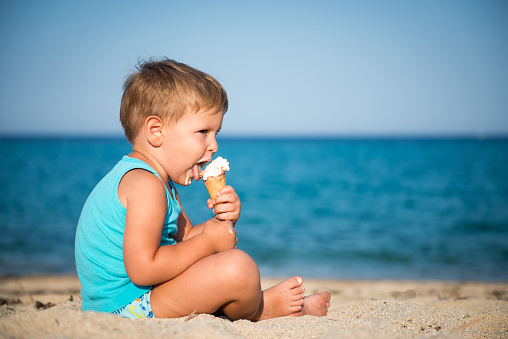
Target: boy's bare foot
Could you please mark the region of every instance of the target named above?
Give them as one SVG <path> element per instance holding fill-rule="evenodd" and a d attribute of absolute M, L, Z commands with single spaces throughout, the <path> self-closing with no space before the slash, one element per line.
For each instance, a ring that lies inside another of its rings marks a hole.
<path fill-rule="evenodd" d="M 303 279 L 300 277 L 293 277 L 274 286 L 262 292 L 263 296 L 261 304 L 257 312 L 250 320 L 256 321 L 291 315 L 302 310 L 304 295 Z"/>
<path fill-rule="evenodd" d="M 298 312 L 291 314 L 291 316 L 301 316 L 305 315 L 322 316 L 326 315 L 330 306 L 330 302 L 331 296 L 329 292 L 326 291 L 318 293 L 305 297 L 304 300 L 302 309 Z"/>
<path fill-rule="evenodd" d="M 250 319 L 256 321 L 285 316 L 297 316 L 310 315 L 321 316 L 326 315 L 329 306 L 330 296 L 329 292 L 324 292 L 312 295 L 304 298 L 303 294 L 305 290 L 303 285 L 303 279 L 300 277 L 293 277 L 274 286 L 264 291 L 263 292 L 263 300 L 258 312 Z"/>

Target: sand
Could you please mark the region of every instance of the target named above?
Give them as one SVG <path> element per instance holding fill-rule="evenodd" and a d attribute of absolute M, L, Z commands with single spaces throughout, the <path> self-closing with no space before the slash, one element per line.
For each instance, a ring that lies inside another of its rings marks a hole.
<path fill-rule="evenodd" d="M 332 295 L 331 307 L 327 316 L 321 318 L 308 316 L 298 318 L 284 317 L 255 323 L 248 321 L 233 321 L 208 315 L 197 315 L 176 319 L 148 319 L 138 320 L 124 319 L 114 315 L 80 311 L 81 300 L 79 296 L 80 281 L 75 277 L 42 277 L 0 278 L 0 338 L 163 338 L 167 337 L 184 338 L 424 338 L 430 336 L 441 338 L 508 338 L 508 283 L 416 281 L 379 281 L 315 280 L 304 278 L 307 294 L 327 289 Z M 267 288 L 282 279 L 263 279 L 263 287 Z"/>

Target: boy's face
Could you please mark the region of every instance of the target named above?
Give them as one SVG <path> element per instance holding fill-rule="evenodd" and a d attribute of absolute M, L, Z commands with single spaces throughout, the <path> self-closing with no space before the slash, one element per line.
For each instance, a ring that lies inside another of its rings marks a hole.
<path fill-rule="evenodd" d="M 199 171 L 206 163 L 210 161 L 213 155 L 218 149 L 216 137 L 221 128 L 224 114 L 222 111 L 216 112 L 216 109 L 206 111 L 202 111 L 196 114 L 192 113 L 185 114 L 176 124 L 170 125 L 166 125 L 163 131 L 164 135 L 164 140 L 161 147 L 164 155 L 164 159 L 160 159 L 169 177 L 176 183 L 183 185 L 189 184 L 188 179 L 188 173 L 192 173 L 195 180 L 197 180 Z"/>

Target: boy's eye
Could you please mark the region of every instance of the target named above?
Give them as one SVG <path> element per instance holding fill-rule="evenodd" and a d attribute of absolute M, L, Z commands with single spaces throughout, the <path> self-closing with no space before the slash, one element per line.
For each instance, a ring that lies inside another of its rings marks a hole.
<path fill-rule="evenodd" d="M 199 130 L 198 133 L 205 134 L 207 134 L 211 132 L 208 130 Z M 218 132 L 215 132 L 215 136 L 216 136 L 218 135 L 220 131 L 216 131 Z"/>

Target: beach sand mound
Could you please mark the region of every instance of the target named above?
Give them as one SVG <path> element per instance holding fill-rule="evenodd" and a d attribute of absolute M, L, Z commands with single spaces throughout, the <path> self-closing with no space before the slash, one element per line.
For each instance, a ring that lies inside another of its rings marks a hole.
<path fill-rule="evenodd" d="M 209 315 L 194 315 L 177 319 L 148 319 L 134 320 L 121 318 L 115 315 L 81 311 L 81 300 L 79 296 L 79 281 L 74 277 L 27 277 L 0 279 L 0 338 L 163 338 L 167 337 L 188 338 L 422 338 L 430 336 L 441 338 L 508 338 L 508 284 L 498 283 L 463 283 L 407 281 L 366 281 L 306 280 L 305 285 L 309 294 L 322 290 L 329 290 L 332 295 L 332 305 L 327 316 L 321 318 L 308 316 L 298 318 L 286 317 L 268 320 L 255 323 L 246 320 L 234 321 Z M 264 289 L 281 279 L 264 279 L 263 284 Z"/>

